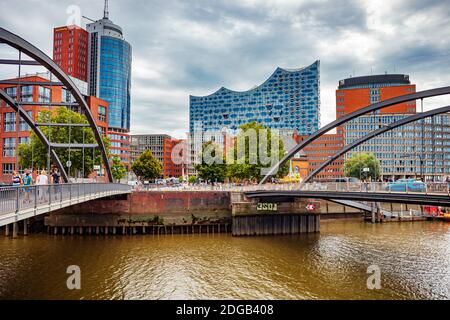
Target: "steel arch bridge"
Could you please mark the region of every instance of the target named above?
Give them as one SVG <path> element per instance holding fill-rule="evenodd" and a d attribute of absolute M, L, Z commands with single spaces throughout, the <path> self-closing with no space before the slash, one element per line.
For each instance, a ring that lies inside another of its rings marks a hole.
<path fill-rule="evenodd" d="M 0 27 L 0 42 L 16 49 L 19 53 L 19 60 L 12 60 L 0 59 L 0 64 L 18 65 L 20 73 L 20 67 L 25 65 L 38 66 L 44 67 L 60 81 L 40 83 L 34 82 L 29 85 L 64 86 L 70 93 L 76 102 L 25 102 L 24 105 L 57 106 L 78 107 L 83 113 L 88 121 L 88 125 L 72 124 L 72 126 L 82 126 L 91 127 L 97 144 L 78 144 L 54 143 L 50 142 L 39 126 L 67 126 L 67 124 L 40 124 L 34 121 L 21 106 L 21 102 L 8 95 L 4 90 L 0 89 L 0 100 L 2 100 L 15 111 L 30 127 L 40 140 L 50 152 L 51 157 L 58 167 L 65 182 L 68 182 L 68 175 L 55 150 L 55 149 L 80 148 L 100 149 L 101 154 L 109 182 L 113 182 L 113 179 L 107 153 L 101 134 L 92 114 L 82 94 L 69 77 L 54 61 L 43 52 L 22 38 Z M 20 81 L 20 74 L 17 81 L 10 81 L 10 83 L 19 86 L 24 83 Z M 34 60 L 21 60 L 22 54 L 23 53 Z"/>
<path fill-rule="evenodd" d="M 404 95 L 393 98 L 369 105 L 354 112 L 347 114 L 340 118 L 330 123 L 317 131 L 293 148 L 276 164 L 268 172 L 259 183 L 261 185 L 265 183 L 271 177 L 276 174 L 279 168 L 282 166 L 298 152 L 329 131 L 350 121 L 362 115 L 372 112 L 397 104 L 414 100 L 428 98 L 443 95 L 450 94 L 450 86 L 437 88 Z M 430 111 L 424 113 L 420 113 L 393 123 L 384 128 L 381 128 L 360 139 L 343 149 L 346 150 L 342 154 L 362 143 L 378 135 L 391 130 L 402 125 L 434 115 L 447 112 L 447 107 L 440 108 Z M 321 166 L 307 177 L 309 181 L 312 177 L 326 166 Z M 334 158 L 336 155 L 342 152 L 342 150 L 335 155 L 333 160 L 337 159 L 340 155 Z"/>

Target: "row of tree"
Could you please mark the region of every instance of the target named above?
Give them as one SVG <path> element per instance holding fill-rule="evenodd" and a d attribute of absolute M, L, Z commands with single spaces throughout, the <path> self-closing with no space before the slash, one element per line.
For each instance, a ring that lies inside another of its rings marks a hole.
<path fill-rule="evenodd" d="M 195 165 L 198 175 L 201 179 L 213 182 L 236 181 L 259 181 L 264 174 L 265 170 L 269 169 L 284 156 L 285 152 L 284 145 L 282 139 L 271 130 L 264 126 L 255 122 L 251 122 L 240 126 L 240 132 L 234 140 L 233 148 L 225 155 L 221 147 L 211 141 L 204 144 L 200 156 L 200 163 Z M 283 177 L 288 174 L 289 168 L 287 164 L 278 169 L 275 177 Z"/>

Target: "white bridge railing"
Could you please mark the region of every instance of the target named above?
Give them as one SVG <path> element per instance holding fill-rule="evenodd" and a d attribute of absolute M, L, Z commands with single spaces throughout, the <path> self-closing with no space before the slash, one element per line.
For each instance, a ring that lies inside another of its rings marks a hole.
<path fill-rule="evenodd" d="M 237 192 L 258 191 L 313 191 L 336 192 L 375 192 L 398 193 L 408 193 L 450 195 L 450 184 L 445 182 L 437 182 L 410 184 L 399 185 L 394 183 L 380 182 L 367 183 L 359 182 L 330 182 L 326 183 L 316 182 L 302 184 L 300 183 L 267 183 L 262 185 L 254 184 L 243 185 L 233 184 L 208 184 L 194 185 L 184 184 L 173 186 L 169 186 L 152 184 L 148 185 L 135 187 L 134 190 L 151 191 L 229 191 Z"/>
<path fill-rule="evenodd" d="M 0 225 L 3 225 L 2 220 L 10 220 L 12 214 L 18 215 L 25 212 L 42 213 L 74 204 L 106 196 L 117 194 L 127 193 L 131 191 L 131 187 L 125 184 L 105 183 L 72 183 L 70 184 L 35 185 L 29 186 L 16 186 L 0 187 Z"/>

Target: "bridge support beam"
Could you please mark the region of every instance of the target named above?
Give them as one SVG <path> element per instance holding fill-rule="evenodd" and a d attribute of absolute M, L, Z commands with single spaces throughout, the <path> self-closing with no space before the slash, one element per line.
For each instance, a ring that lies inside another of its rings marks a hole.
<path fill-rule="evenodd" d="M 13 224 L 13 231 L 12 238 L 14 239 L 18 237 L 18 224 L 19 223 L 15 222 Z"/>
<path fill-rule="evenodd" d="M 374 203 L 371 204 L 371 210 L 372 208 L 371 212 L 372 216 L 372 223 L 376 223 L 376 212 Z"/>

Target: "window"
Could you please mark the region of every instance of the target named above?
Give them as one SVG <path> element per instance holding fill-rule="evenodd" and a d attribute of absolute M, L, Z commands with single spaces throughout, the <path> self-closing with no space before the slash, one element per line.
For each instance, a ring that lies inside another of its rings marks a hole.
<path fill-rule="evenodd" d="M 24 102 L 33 102 L 33 86 L 22 86 L 21 89 L 21 101 Z"/>
<path fill-rule="evenodd" d="M 6 88 L 5 90 L 8 95 L 13 98 L 16 99 L 17 92 L 17 88 L 15 87 L 9 87 L 11 88 Z"/>
<path fill-rule="evenodd" d="M 39 92 L 38 101 L 41 102 L 50 102 L 50 89 L 45 87 L 40 86 L 39 88 Z"/>
<path fill-rule="evenodd" d="M 12 174 L 14 169 L 14 164 L 12 163 L 4 163 L 3 166 L 3 174 Z"/>
<path fill-rule="evenodd" d="M 29 131 L 30 129 L 29 125 L 27 124 L 23 118 L 20 118 L 19 126 L 19 130 L 22 131 Z M 25 112 L 29 115 L 28 116 L 32 117 L 32 111 L 27 111 Z"/>
<path fill-rule="evenodd" d="M 3 149 L 3 156 L 6 157 L 14 157 L 15 155 L 15 147 L 16 139 L 14 138 L 4 138 Z"/>
<path fill-rule="evenodd" d="M 102 106 L 98 106 L 98 120 L 102 122 L 106 122 L 106 107 Z"/>
<path fill-rule="evenodd" d="M 28 137 L 20 137 L 19 140 L 19 144 L 28 144 L 30 142 L 30 138 Z"/>
<path fill-rule="evenodd" d="M 12 132 L 16 130 L 16 113 L 12 112 L 13 113 L 5 113 L 4 116 L 4 132 Z"/>

